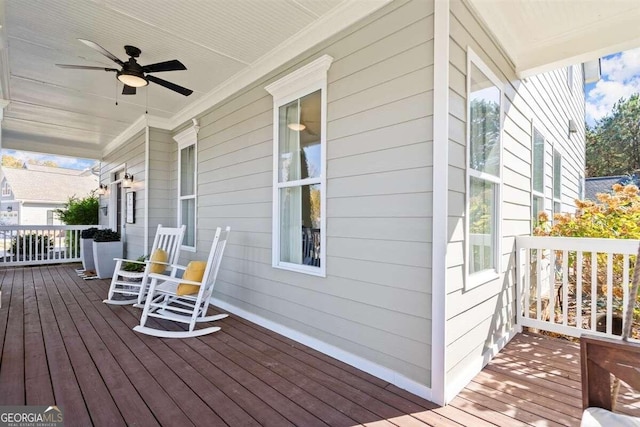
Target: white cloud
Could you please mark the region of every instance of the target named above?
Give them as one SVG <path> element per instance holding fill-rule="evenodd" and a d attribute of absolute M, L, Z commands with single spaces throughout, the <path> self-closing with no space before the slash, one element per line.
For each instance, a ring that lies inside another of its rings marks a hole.
<path fill-rule="evenodd" d="M 635 93 L 640 93 L 640 48 L 623 52 L 602 59 L 602 78 L 588 91 L 586 99 L 586 105 L 587 123 L 591 124 L 609 114 L 614 104 L 622 98 L 627 98 Z"/>

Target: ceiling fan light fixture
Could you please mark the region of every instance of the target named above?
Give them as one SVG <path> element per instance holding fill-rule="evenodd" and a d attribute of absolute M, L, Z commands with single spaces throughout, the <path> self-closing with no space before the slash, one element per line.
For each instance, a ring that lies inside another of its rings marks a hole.
<path fill-rule="evenodd" d="M 289 129 L 299 132 L 305 130 L 306 128 L 306 126 L 304 124 L 300 123 L 290 123 L 287 125 Z"/>
<path fill-rule="evenodd" d="M 117 77 L 119 81 L 128 86 L 133 87 L 143 87 L 148 85 L 148 82 L 143 76 L 125 72 L 127 71 L 123 71 L 118 73 Z"/>

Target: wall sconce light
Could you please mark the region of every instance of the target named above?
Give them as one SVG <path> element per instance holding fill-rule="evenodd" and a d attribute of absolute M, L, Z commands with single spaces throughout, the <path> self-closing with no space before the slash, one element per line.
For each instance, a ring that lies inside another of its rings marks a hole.
<path fill-rule="evenodd" d="M 573 119 L 569 119 L 569 135 L 571 135 L 573 133 L 577 133 L 578 129 L 576 124 L 574 120 Z"/>
<path fill-rule="evenodd" d="M 97 192 L 98 195 L 106 195 L 107 193 L 107 188 L 108 188 L 106 184 L 100 184 L 98 189 Z"/>
<path fill-rule="evenodd" d="M 105 205 L 105 206 L 100 207 L 100 209 L 105 217 L 106 215 L 107 217 L 108 211 L 108 206 Z"/>
<path fill-rule="evenodd" d="M 131 188 L 133 180 L 133 175 L 128 173 L 125 173 L 125 174 L 122 181 L 122 187 L 125 188 Z"/>

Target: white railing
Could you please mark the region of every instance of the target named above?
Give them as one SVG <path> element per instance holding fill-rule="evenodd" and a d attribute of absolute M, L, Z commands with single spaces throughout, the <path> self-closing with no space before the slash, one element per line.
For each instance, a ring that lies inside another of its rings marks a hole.
<path fill-rule="evenodd" d="M 74 262 L 80 262 L 80 237 L 82 230 L 92 227 L 99 227 L 95 225 L 63 225 L 55 226 L 51 225 L 33 226 L 22 225 L 24 226 L 0 226 L 0 267 L 48 264 Z"/>
<path fill-rule="evenodd" d="M 619 335 L 628 304 L 630 280 L 640 240 L 551 237 L 518 236 L 516 240 L 517 258 L 517 308 L 518 322 L 523 326 L 578 337 L 585 332 L 596 335 L 609 336 Z"/>

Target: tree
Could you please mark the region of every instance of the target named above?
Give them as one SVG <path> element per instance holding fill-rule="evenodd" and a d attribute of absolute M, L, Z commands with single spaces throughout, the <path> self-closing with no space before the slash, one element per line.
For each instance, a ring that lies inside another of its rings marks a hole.
<path fill-rule="evenodd" d="M 586 176 L 605 176 L 627 174 L 640 169 L 640 94 L 634 94 L 628 99 L 621 98 L 614 106 L 610 114 L 599 120 L 594 127 L 588 127 L 586 133 Z"/>
<path fill-rule="evenodd" d="M 13 156 L 5 154 L 3 154 L 2 157 L 2 167 L 21 168 L 23 165 L 23 161 Z"/>
<path fill-rule="evenodd" d="M 64 223 L 68 225 L 92 225 L 98 223 L 99 199 L 94 193 L 82 199 L 79 199 L 75 197 L 71 196 L 63 209 L 57 209 L 56 212 Z"/>

